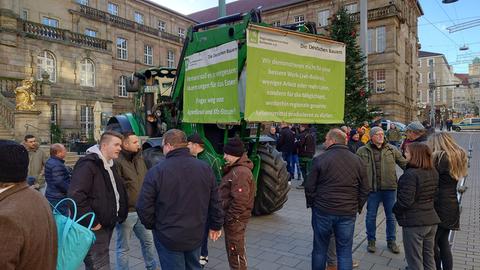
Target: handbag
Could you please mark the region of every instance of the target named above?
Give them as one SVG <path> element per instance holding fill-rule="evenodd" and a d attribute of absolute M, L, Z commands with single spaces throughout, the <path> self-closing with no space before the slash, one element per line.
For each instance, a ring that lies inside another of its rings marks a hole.
<path fill-rule="evenodd" d="M 57 227 L 58 245 L 57 270 L 75 270 L 79 268 L 93 243 L 95 242 L 95 234 L 91 229 L 95 216 L 93 212 L 86 213 L 81 218 L 76 219 L 77 213 L 77 207 L 75 201 L 70 198 L 65 198 L 58 202 L 53 208 L 53 214 Z M 70 212 L 74 214 L 71 218 L 61 214 L 57 209 L 62 203 L 66 203 L 69 202 L 73 205 Z M 90 216 L 90 222 L 88 227 L 83 226 L 78 222 Z"/>

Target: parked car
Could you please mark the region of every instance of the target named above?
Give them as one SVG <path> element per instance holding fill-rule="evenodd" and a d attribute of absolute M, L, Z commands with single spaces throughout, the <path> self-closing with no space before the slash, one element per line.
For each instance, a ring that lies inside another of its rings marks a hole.
<path fill-rule="evenodd" d="M 480 130 L 480 118 L 465 118 L 461 122 L 452 125 L 453 130 L 457 131 L 466 130 Z"/>

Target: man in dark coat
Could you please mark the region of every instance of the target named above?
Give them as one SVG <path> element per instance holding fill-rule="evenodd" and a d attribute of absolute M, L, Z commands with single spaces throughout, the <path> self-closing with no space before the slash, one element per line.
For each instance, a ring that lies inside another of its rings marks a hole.
<path fill-rule="evenodd" d="M 303 188 L 306 179 L 308 179 L 308 173 L 310 170 L 312 159 L 315 154 L 316 146 L 315 136 L 311 133 L 310 129 L 307 124 L 302 124 L 299 129 L 300 131 L 298 138 L 299 138 L 297 145 L 299 160 L 303 181 L 298 188 Z"/>
<path fill-rule="evenodd" d="M 67 193 L 71 178 L 71 169 L 65 165 L 65 157 L 67 152 L 65 147 L 61 144 L 57 143 L 51 145 L 50 150 L 50 157 L 47 161 L 45 165 L 45 178 L 47 185 L 45 196 L 50 203 L 54 206 L 61 200 L 67 197 Z M 61 204 L 58 209 L 62 214 L 67 215 L 67 204 Z"/>
<path fill-rule="evenodd" d="M 116 225 L 117 238 L 116 249 L 116 260 L 119 269 L 129 269 L 129 246 L 130 238 L 133 231 L 140 242 L 146 270 L 153 270 L 157 269 L 157 265 L 155 257 L 153 238 L 151 230 L 147 230 L 138 217 L 135 207 L 142 184 L 147 171 L 146 165 L 142 155 L 138 137 L 133 132 L 123 133 L 122 150 L 115 161 L 116 169 L 118 174 L 124 181 L 125 188 L 128 196 L 128 215 L 126 221 Z"/>
<path fill-rule="evenodd" d="M 418 121 L 414 121 L 407 125 L 405 133 L 406 137 L 400 148 L 401 152 L 405 157 L 406 146 L 411 143 L 416 142 L 420 142 L 425 143 L 429 134 L 428 133 L 428 128 L 424 127 L 424 125 Z"/>
<path fill-rule="evenodd" d="M 13 141 L 0 140 L 0 263 L 0 270 L 56 270 L 57 254 L 57 233 L 55 221 L 52 215 L 51 209 L 46 199 L 38 192 L 30 188 L 26 182 L 29 159 L 29 154 L 24 147 Z"/>
<path fill-rule="evenodd" d="M 124 221 L 128 215 L 127 196 L 122 179 L 117 173 L 113 160 L 119 157 L 123 136 L 116 132 L 108 131 L 102 134 L 99 144 L 89 148 L 86 155 L 78 160 L 73 170 L 71 183 L 68 192 L 68 196 L 76 202 L 78 210 L 78 216 L 82 216 L 86 213 L 91 212 L 95 212 L 95 217 L 92 229 L 96 237 L 96 241 L 90 249 L 84 261 L 87 269 L 109 269 L 110 262 L 109 253 L 109 247 L 111 238 L 115 225 Z M 84 220 L 82 225 L 87 225 Z"/>
<path fill-rule="evenodd" d="M 287 169 L 290 174 L 291 178 L 294 178 L 294 164 L 293 155 L 296 149 L 295 142 L 295 135 L 294 133 L 286 123 L 282 123 L 281 125 L 281 129 L 277 145 L 277 150 L 281 152 L 282 152 L 283 159 L 287 162 Z"/>
<path fill-rule="evenodd" d="M 350 269 L 352 265 L 352 249 L 354 228 L 357 213 L 361 212 L 370 191 L 368 183 L 365 165 L 359 157 L 350 152 L 346 145 L 346 134 L 338 129 L 332 129 L 327 134 L 325 144 L 326 149 L 324 153 L 318 156 L 313 160 L 311 172 L 305 185 L 305 191 L 307 206 L 312 208 L 312 225 L 314 232 L 314 241 L 312 255 L 312 269 L 326 269 L 327 255 L 331 234 L 334 233 L 336 239 L 337 259 L 339 269 Z"/>
<path fill-rule="evenodd" d="M 206 162 L 197 159 L 190 154 L 185 133 L 181 130 L 171 129 L 163 135 L 163 151 L 166 156 L 165 160 L 152 168 L 147 173 L 137 203 L 137 211 L 140 218 L 145 227 L 153 230 L 154 240 L 160 260 L 162 269 L 202 269 L 199 262 L 200 250 L 207 220 L 209 218 L 210 229 L 209 234 L 211 239 L 215 241 L 220 237 L 223 220 L 223 212 L 218 197 L 218 190 L 213 171 Z"/>
<path fill-rule="evenodd" d="M 230 138 L 224 149 L 224 158 L 226 162 L 225 174 L 222 179 L 219 189 L 222 204 L 225 214 L 225 222 L 224 226 L 225 238 L 225 243 L 230 269 L 247 269 L 247 262 L 245 244 L 245 236 L 246 226 L 250 217 L 253 208 L 255 189 L 252 172 L 253 164 L 248 158 L 245 152 L 243 143 L 238 137 Z"/>

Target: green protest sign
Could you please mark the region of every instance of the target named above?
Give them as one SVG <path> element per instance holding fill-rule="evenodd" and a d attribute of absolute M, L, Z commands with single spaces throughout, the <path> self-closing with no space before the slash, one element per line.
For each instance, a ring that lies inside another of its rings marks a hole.
<path fill-rule="evenodd" d="M 343 123 L 344 111 L 345 79 L 345 44 L 337 42 L 285 31 L 251 25 L 247 33 L 247 66 L 245 120 L 255 122 L 266 122 L 264 121 L 295 123 Z"/>
<path fill-rule="evenodd" d="M 184 108 L 184 122 L 193 123 L 236 123 L 240 121 L 240 115 L 238 99 L 238 46 L 236 40 L 192 55 L 185 58 L 186 72 L 185 72 L 183 108 Z"/>

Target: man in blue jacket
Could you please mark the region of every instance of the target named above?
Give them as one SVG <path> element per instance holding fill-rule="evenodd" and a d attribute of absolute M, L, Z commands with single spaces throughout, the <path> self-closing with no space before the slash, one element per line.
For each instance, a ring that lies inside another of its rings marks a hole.
<path fill-rule="evenodd" d="M 71 169 L 64 164 L 64 160 L 67 152 L 65 147 L 61 144 L 57 143 L 51 145 L 50 150 L 50 157 L 47 161 L 45 165 L 45 178 L 47 185 L 45 196 L 50 203 L 54 206 L 61 200 L 67 197 L 67 193 L 71 178 Z M 62 205 L 57 209 L 63 214 L 67 215 L 67 205 L 62 203 Z"/>
<path fill-rule="evenodd" d="M 223 211 L 219 202 L 217 185 L 213 171 L 207 163 L 197 159 L 190 154 L 185 133 L 181 130 L 171 129 L 164 134 L 163 141 L 163 151 L 166 157 L 164 161 L 150 169 L 147 173 L 136 206 L 138 216 L 147 229 L 152 229 L 156 248 L 158 253 L 162 269 L 202 269 L 199 260 L 201 246 L 207 220 L 209 218 L 209 234 L 211 239 L 215 241 L 220 237 L 223 220 Z"/>

